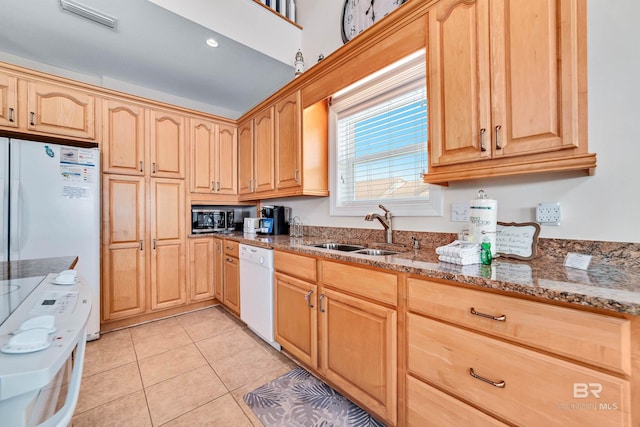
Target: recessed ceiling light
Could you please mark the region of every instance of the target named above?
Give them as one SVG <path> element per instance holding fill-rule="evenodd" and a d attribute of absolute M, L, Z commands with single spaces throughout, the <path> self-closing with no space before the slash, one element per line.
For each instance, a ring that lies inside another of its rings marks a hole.
<path fill-rule="evenodd" d="M 215 39 L 211 38 L 210 38 L 206 40 L 206 44 L 209 46 L 214 48 L 219 46 L 219 44 Z"/>

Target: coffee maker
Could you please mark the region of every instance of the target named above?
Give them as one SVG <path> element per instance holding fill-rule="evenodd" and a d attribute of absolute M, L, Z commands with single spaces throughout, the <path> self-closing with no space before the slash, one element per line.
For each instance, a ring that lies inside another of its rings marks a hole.
<path fill-rule="evenodd" d="M 273 218 L 273 226 L 271 234 L 277 235 L 280 234 L 288 234 L 289 230 L 288 229 L 290 213 L 290 208 L 282 206 L 263 206 L 261 210 L 261 214 L 263 218 Z"/>

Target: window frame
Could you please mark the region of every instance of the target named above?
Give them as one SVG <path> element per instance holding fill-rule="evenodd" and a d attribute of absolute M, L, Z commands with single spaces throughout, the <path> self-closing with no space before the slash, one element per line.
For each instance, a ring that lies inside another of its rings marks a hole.
<path fill-rule="evenodd" d="M 426 66 L 423 74 L 415 75 L 414 69 L 425 64 L 425 53 L 424 49 L 383 69 L 335 94 L 329 108 L 329 174 L 330 196 L 330 216 L 363 216 L 372 211 L 378 210 L 378 204 L 383 203 L 387 209 L 391 210 L 394 216 L 443 216 L 443 192 L 441 186 L 429 184 L 429 200 L 386 199 L 370 200 L 360 202 L 352 200 L 346 204 L 340 204 L 338 193 L 338 183 L 340 171 L 338 167 L 338 117 L 340 113 L 356 108 L 364 109 L 374 103 L 373 98 L 376 98 L 375 105 L 401 92 L 407 92 L 418 87 L 425 87 L 425 91 L 428 101 L 428 92 L 426 86 Z M 404 79 L 413 72 L 413 78 L 407 83 Z M 427 151 L 427 143 L 423 149 Z M 430 136 L 427 130 L 427 138 Z"/>

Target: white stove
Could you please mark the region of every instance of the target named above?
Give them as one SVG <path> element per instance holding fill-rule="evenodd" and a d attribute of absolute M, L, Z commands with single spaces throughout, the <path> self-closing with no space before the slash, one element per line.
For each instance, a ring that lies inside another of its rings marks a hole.
<path fill-rule="evenodd" d="M 92 303 L 92 290 L 80 280 L 71 285 L 54 285 L 55 273 L 48 276 L 0 282 L 0 417 L 3 425 L 20 426 L 42 425 L 49 426 L 66 426 L 69 422 L 77 401 L 82 373 L 86 340 L 86 327 Z M 53 327 L 24 330 L 26 321 L 40 320 L 53 317 Z M 51 390 L 62 389 L 61 385 L 66 381 L 70 382 L 64 406 L 58 409 L 55 404 L 59 398 Z M 63 377 L 72 365 L 71 380 Z M 76 348 L 72 364 L 71 355 Z"/>

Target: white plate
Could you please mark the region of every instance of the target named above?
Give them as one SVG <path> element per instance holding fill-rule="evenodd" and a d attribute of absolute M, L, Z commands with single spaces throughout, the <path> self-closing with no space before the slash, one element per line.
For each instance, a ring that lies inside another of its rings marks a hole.
<path fill-rule="evenodd" d="M 56 278 L 51 282 L 56 285 L 75 285 L 76 283 L 75 278 L 73 281 L 61 280 L 60 280 Z"/>

